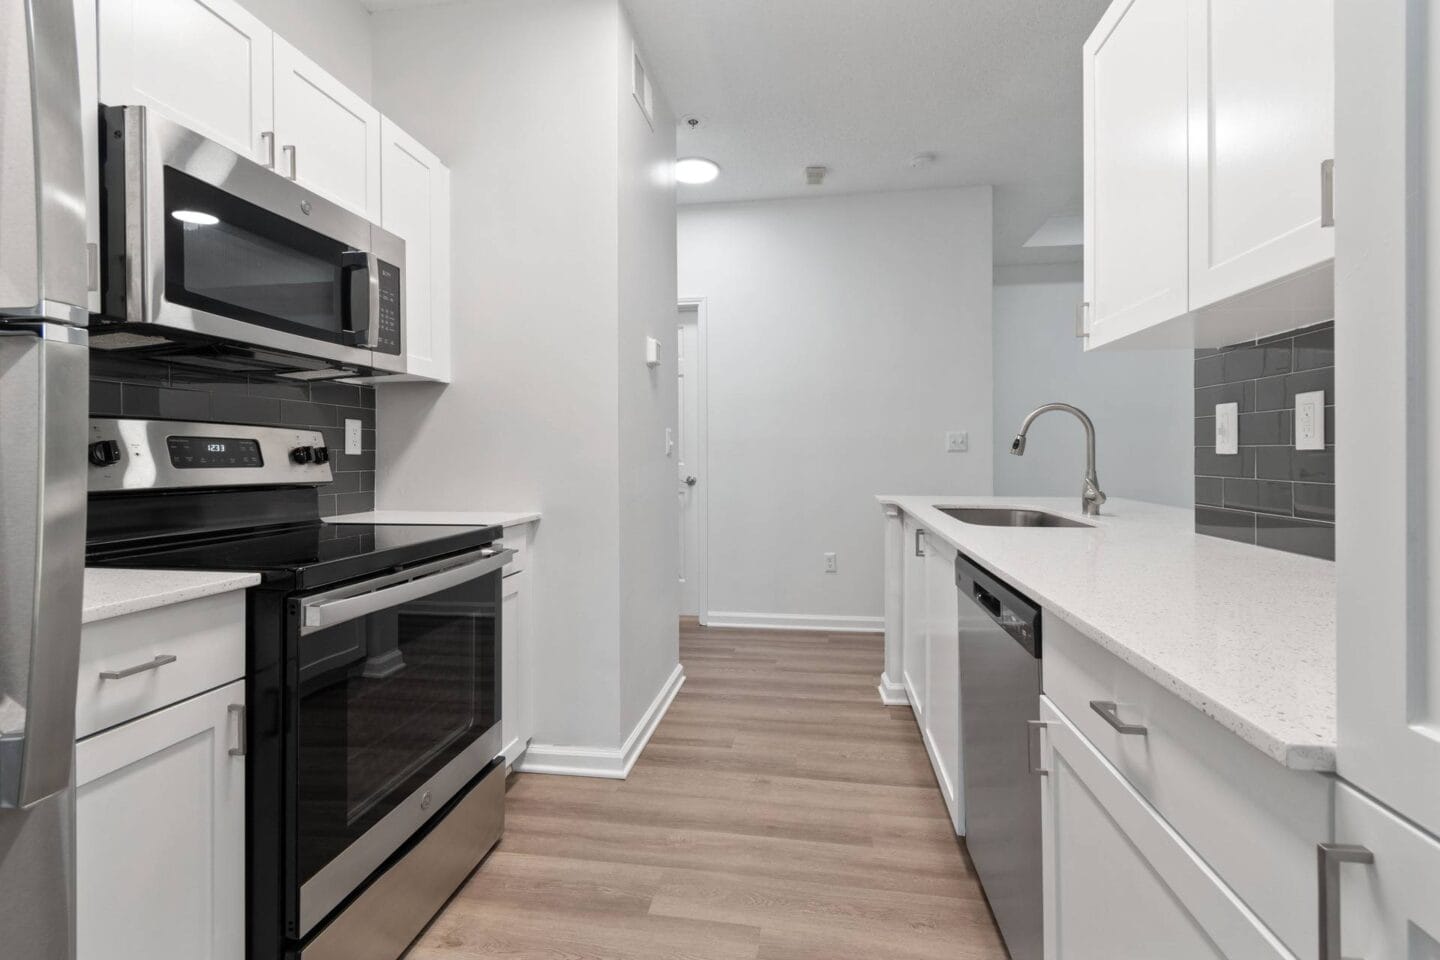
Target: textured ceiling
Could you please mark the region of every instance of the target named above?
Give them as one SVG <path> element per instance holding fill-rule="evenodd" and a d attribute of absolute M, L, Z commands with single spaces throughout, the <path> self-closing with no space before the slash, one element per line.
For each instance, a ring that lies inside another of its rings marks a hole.
<path fill-rule="evenodd" d="M 995 186 L 997 265 L 1077 261 L 1079 247 L 1024 249 L 1022 243 L 1050 216 L 1081 211 L 1081 46 L 1109 0 L 622 0 L 630 13 L 657 87 L 678 115 L 695 115 L 702 123 L 694 132 L 682 124 L 678 134 L 679 154 L 707 156 L 722 165 L 722 176 L 710 185 L 680 187 L 680 203 L 698 203 L 988 183 Z M 831 168 L 823 188 L 805 187 L 802 168 L 813 163 Z M 432 0 L 360 0 L 372 10 L 415 6 Z M 933 163 L 914 169 L 910 158 L 922 152 L 935 154 Z"/>
<path fill-rule="evenodd" d="M 1022 249 L 1022 244 L 1049 216 L 1081 209 L 1081 46 L 1109 0 L 624 0 L 650 63 L 650 72 L 677 115 L 696 115 L 702 123 L 693 133 L 682 124 L 678 137 L 679 154 L 707 156 L 722 165 L 722 176 L 713 184 L 680 188 L 682 204 L 988 183 L 996 187 L 996 263 L 1009 265 L 1079 259 L 1079 248 Z M 824 187 L 806 187 L 802 169 L 812 163 L 831 168 Z M 921 151 L 935 154 L 933 163 L 913 169 L 910 158 Z"/>

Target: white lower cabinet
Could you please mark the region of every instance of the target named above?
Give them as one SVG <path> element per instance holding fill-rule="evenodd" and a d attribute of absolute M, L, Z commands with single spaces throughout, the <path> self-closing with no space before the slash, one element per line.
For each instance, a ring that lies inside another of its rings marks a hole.
<path fill-rule="evenodd" d="M 922 723 L 925 710 L 927 645 L 926 629 L 925 568 L 923 539 L 925 531 L 908 515 L 904 522 L 904 537 L 902 575 L 902 674 L 907 697 L 918 722 Z"/>
<path fill-rule="evenodd" d="M 1361 848 L 1373 862 L 1340 862 L 1334 880 L 1338 885 L 1337 912 L 1340 945 L 1329 955 L 1379 960 L 1405 958 L 1409 960 L 1435 960 L 1440 957 L 1440 840 L 1343 782 L 1337 787 L 1335 844 Z"/>
<path fill-rule="evenodd" d="M 243 755 L 244 681 L 237 681 L 86 738 L 76 745 L 77 955 L 80 960 L 240 960 L 244 955 L 245 760 Z"/>
<path fill-rule="evenodd" d="M 534 657 L 531 633 L 531 597 L 530 544 L 534 531 L 534 523 L 506 529 L 501 545 L 516 551 L 516 555 L 505 568 L 502 583 L 501 640 L 501 723 L 503 751 L 507 764 L 513 765 L 526 751 L 533 736 L 534 724 Z"/>
<path fill-rule="evenodd" d="M 958 593 L 955 577 L 955 549 L 937 538 L 927 535 L 924 539 L 924 559 L 927 665 L 927 708 L 922 726 L 926 748 L 955 831 L 959 834 L 964 831 L 964 809 L 961 761 Z"/>
<path fill-rule="evenodd" d="M 1041 697 L 1043 737 L 1042 812 L 1045 954 L 1047 960 L 1112 960 L 1119 958 L 1164 958 L 1168 960 L 1279 960 L 1293 957 L 1268 928 L 1079 731 L 1047 698 Z"/>

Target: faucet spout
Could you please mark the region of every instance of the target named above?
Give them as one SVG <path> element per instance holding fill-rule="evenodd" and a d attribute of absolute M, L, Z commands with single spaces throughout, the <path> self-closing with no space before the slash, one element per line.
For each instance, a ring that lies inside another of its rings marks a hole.
<path fill-rule="evenodd" d="M 1056 402 L 1044 404 L 1031 412 L 1024 418 L 1019 431 L 1011 443 L 1010 454 L 1022 457 L 1026 448 L 1028 431 L 1033 422 L 1042 414 L 1052 411 L 1061 411 L 1071 414 L 1081 422 L 1086 435 L 1086 464 L 1084 481 L 1082 489 L 1082 510 L 1085 515 L 1093 516 L 1099 514 L 1101 505 L 1108 499 L 1099 486 L 1096 467 L 1095 434 L 1093 422 L 1082 410 L 1070 404 Z"/>

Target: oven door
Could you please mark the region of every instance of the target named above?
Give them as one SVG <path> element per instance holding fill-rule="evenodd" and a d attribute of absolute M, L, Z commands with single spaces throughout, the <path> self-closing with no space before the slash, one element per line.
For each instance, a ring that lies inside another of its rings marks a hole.
<path fill-rule="evenodd" d="M 106 109 L 105 202 L 105 317 L 131 323 L 148 323 L 238 343 L 372 369 L 400 366 L 404 243 L 354 214 L 264 167 L 142 107 Z"/>
<path fill-rule="evenodd" d="M 514 551 L 487 549 L 293 600 L 287 654 L 286 816 L 285 839 L 287 930 L 292 938 L 303 938 L 354 891 L 501 751 L 500 626 L 502 567 Z"/>

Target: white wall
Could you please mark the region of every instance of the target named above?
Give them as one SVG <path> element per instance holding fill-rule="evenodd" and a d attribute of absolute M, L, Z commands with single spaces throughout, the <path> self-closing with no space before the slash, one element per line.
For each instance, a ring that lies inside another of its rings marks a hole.
<path fill-rule="evenodd" d="M 618 8 L 585 0 L 490 1 L 380 12 L 372 19 L 387 54 L 376 63 L 375 92 L 379 109 L 436 152 L 452 170 L 453 383 L 447 387 L 396 384 L 378 390 L 377 507 L 540 509 L 532 620 L 537 646 L 536 737 L 543 742 L 609 747 L 619 739 L 619 463 L 616 55 Z"/>
<path fill-rule="evenodd" d="M 676 426 L 678 407 L 676 368 L 676 216 L 673 162 L 675 155 L 675 118 L 657 88 L 651 125 L 632 96 L 633 31 L 622 13 L 617 49 L 619 156 L 619 461 L 620 635 L 622 650 L 621 730 L 633 729 L 678 662 L 678 516 L 675 493 L 676 461 L 664 451 L 665 430 Z M 645 337 L 661 339 L 663 363 L 654 369 L 645 365 Z"/>
<path fill-rule="evenodd" d="M 1084 471 L 1083 431 L 1079 423 L 1064 413 L 1045 413 L 1031 428 L 1024 457 L 1009 456 L 1008 446 L 1025 414 L 1043 403 L 1060 400 L 1081 407 L 1096 424 L 1098 476 L 1106 494 L 1189 507 L 1193 502 L 1193 351 L 1181 350 L 1084 351 L 1082 341 L 1074 336 L 1076 304 L 1083 298 L 1079 282 L 997 284 L 994 293 L 995 450 L 994 481 L 997 495 L 1079 495 Z"/>
<path fill-rule="evenodd" d="M 882 617 L 881 493 L 989 494 L 992 486 L 992 394 L 991 373 L 992 213 L 989 187 L 682 207 L 679 216 L 679 296 L 707 299 L 708 471 L 710 612 L 865 618 Z M 943 435 L 951 429 L 970 432 L 970 453 L 946 454 Z M 839 573 L 823 573 L 823 553 L 837 552 Z"/>
<path fill-rule="evenodd" d="M 644 364 L 644 335 L 663 337 L 674 351 L 674 195 L 666 161 L 674 156 L 673 124 L 666 113 L 652 132 L 629 97 L 629 32 L 617 0 L 473 0 L 375 14 L 375 101 L 380 110 L 437 153 L 452 172 L 453 382 L 448 386 L 397 383 L 378 390 L 377 507 L 541 510 L 532 583 L 536 676 L 536 742 L 552 747 L 612 750 L 621 745 L 677 664 L 674 462 L 664 456 L 662 437 L 677 415 L 672 361 L 654 375 Z"/>
<path fill-rule="evenodd" d="M 371 14 L 356 0 L 238 0 L 241 4 L 293 46 L 364 98 L 371 99 L 373 90 L 373 42 L 371 28 Z"/>

